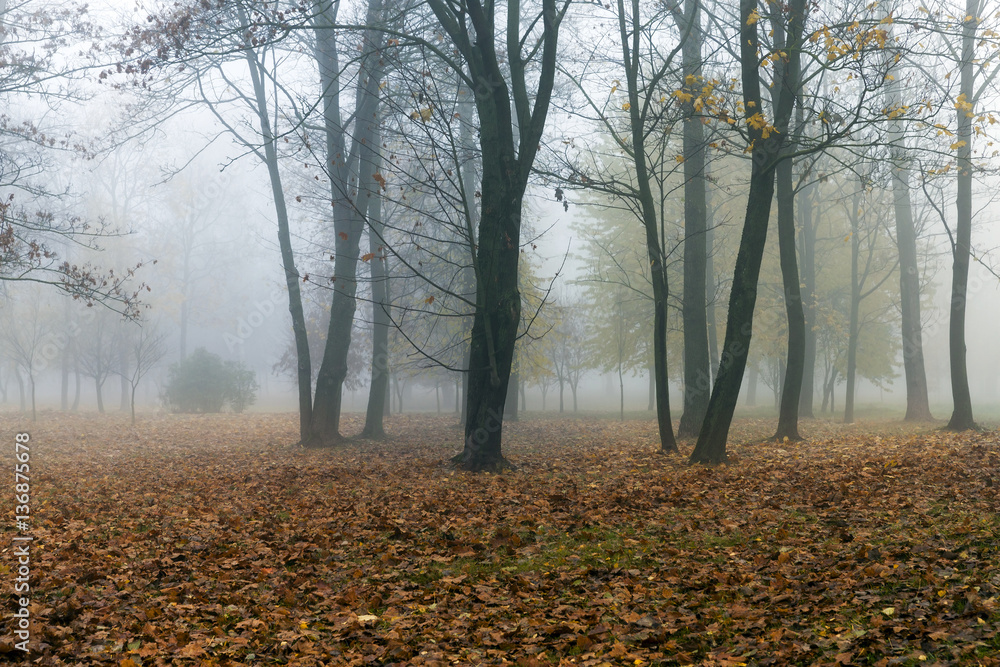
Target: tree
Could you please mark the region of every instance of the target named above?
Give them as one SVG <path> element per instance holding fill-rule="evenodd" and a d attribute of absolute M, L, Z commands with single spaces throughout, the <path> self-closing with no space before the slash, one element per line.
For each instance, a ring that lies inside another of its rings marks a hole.
<path fill-rule="evenodd" d="M 851 255 L 849 320 L 846 377 L 847 388 L 844 423 L 853 423 L 856 385 L 857 360 L 862 323 L 861 306 L 863 301 L 881 288 L 884 283 L 891 277 L 897 266 L 897 260 L 887 256 L 881 242 L 884 238 L 877 220 L 880 212 L 885 210 L 884 202 L 879 202 L 873 191 L 873 184 L 870 178 L 862 175 L 852 196 L 848 200 L 849 210 Z M 875 212 L 874 221 L 867 212 Z"/>
<path fill-rule="evenodd" d="M 672 9 L 682 40 L 683 76 L 682 100 L 683 118 L 684 220 L 684 283 L 683 302 L 684 362 L 684 406 L 677 432 L 684 437 L 696 436 L 706 413 L 711 387 L 707 299 L 708 259 L 708 216 L 706 186 L 706 149 L 705 126 L 700 113 L 703 101 L 702 88 L 705 82 L 702 72 L 703 48 L 701 0 L 685 0 L 683 11 L 679 4 Z"/>
<path fill-rule="evenodd" d="M 22 371 L 28 377 L 32 420 L 36 422 L 36 388 L 37 376 L 44 364 L 43 348 L 50 334 L 50 323 L 37 285 L 32 287 L 23 298 L 13 302 L 8 301 L 8 311 L 2 318 L 3 349 L 6 355 L 14 362 L 18 383 L 23 382 L 20 375 Z M 22 392 L 22 410 L 25 408 Z"/>
<path fill-rule="evenodd" d="M 899 267 L 901 328 L 906 395 L 905 421 L 928 421 L 932 419 L 929 402 L 922 338 L 920 274 L 917 251 L 917 238 L 910 196 L 911 180 L 910 170 L 911 159 L 904 132 L 903 120 L 897 112 L 905 109 L 898 67 L 893 67 L 885 84 L 885 105 L 891 115 L 887 130 L 890 154 L 896 241 L 899 259 Z M 894 49 L 889 52 L 894 61 L 900 53 Z"/>
<path fill-rule="evenodd" d="M 979 28 L 987 8 L 986 0 L 967 0 L 961 23 L 961 54 L 958 62 L 960 81 L 959 94 L 954 103 L 957 117 L 955 143 L 957 170 L 956 176 L 957 188 L 955 233 L 950 236 L 953 257 L 949 328 L 949 354 L 951 383 L 954 406 L 947 428 L 955 431 L 978 429 L 973 414 L 967 367 L 965 329 L 973 215 L 972 188 L 975 167 L 972 160 L 974 139 L 973 130 L 976 106 L 994 78 L 998 69 L 994 60 L 977 58 L 976 47 Z M 977 74 L 984 74 L 985 80 L 977 86 Z M 994 71 L 987 73 L 991 64 Z"/>
<path fill-rule="evenodd" d="M 785 46 L 788 58 L 779 57 L 775 66 L 774 87 L 779 91 L 773 107 L 773 124 L 763 116 L 758 49 L 760 42 L 758 32 L 759 15 L 756 0 L 740 0 L 740 59 L 744 115 L 748 128 L 752 161 L 749 194 L 741 242 L 732 284 L 725 340 L 719 370 L 699 438 L 690 458 L 692 463 L 719 463 L 726 460 L 726 442 L 746 363 L 752 331 L 758 279 L 774 190 L 775 171 L 788 130 L 800 73 L 800 53 L 806 6 L 805 0 L 792 0 L 787 7 L 788 26 Z"/>
<path fill-rule="evenodd" d="M 122 342 L 121 323 L 116 320 L 111 312 L 102 310 L 97 312 L 95 317 L 84 327 L 84 335 L 78 350 L 81 370 L 84 375 L 94 380 L 98 411 L 103 414 L 105 410 L 103 391 L 104 384 L 109 377 L 119 373 L 119 357 L 117 351 Z"/>
<path fill-rule="evenodd" d="M 524 19 L 520 0 L 512 0 L 506 4 L 506 28 L 496 32 L 498 9 L 496 4 L 470 0 L 459 6 L 443 0 L 427 0 L 429 5 L 464 63 L 453 68 L 474 91 L 480 127 L 480 145 L 482 157 L 481 210 L 475 267 L 477 288 L 476 306 L 472 330 L 464 449 L 454 460 L 466 470 L 501 470 L 511 465 L 502 455 L 503 413 L 520 318 L 520 298 L 517 285 L 522 201 L 545 124 L 554 81 L 559 27 L 569 3 L 557 8 L 556 0 L 542 0 L 539 14 Z M 541 62 L 533 92 L 529 92 L 527 68 L 537 56 Z M 505 38 L 505 53 L 500 54 L 495 36 Z"/>
<path fill-rule="evenodd" d="M 166 334 L 162 332 L 156 323 L 147 322 L 128 333 L 127 344 L 122 347 L 126 352 L 129 363 L 127 367 L 118 371 L 129 385 L 131 425 L 135 426 L 135 397 L 137 388 L 142 378 L 146 376 L 148 372 L 157 366 L 167 353 Z"/>
<path fill-rule="evenodd" d="M 343 92 L 336 31 L 340 4 L 327 0 L 319 0 L 313 21 L 321 96 L 320 100 L 325 141 L 324 169 L 329 177 L 334 234 L 334 270 L 329 324 L 323 358 L 318 375 L 308 434 L 301 443 L 308 447 L 322 447 L 334 445 L 340 441 L 339 427 L 344 383 L 348 373 L 348 358 L 356 306 L 359 247 L 365 227 L 369 198 L 381 196 L 374 177 L 377 169 L 375 149 L 381 86 L 386 62 L 381 54 L 383 15 L 382 0 L 369 0 L 361 46 L 353 129 L 351 134 L 342 115 L 340 97 Z"/>

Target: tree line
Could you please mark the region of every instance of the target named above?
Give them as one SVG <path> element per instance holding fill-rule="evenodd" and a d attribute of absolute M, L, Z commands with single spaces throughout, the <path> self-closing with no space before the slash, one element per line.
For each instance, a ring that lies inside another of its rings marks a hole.
<path fill-rule="evenodd" d="M 370 369 L 365 435 L 381 437 L 393 370 L 401 350 L 414 363 L 440 367 L 460 378 L 465 443 L 455 462 L 469 470 L 503 470 L 502 425 L 533 350 L 547 338 L 577 336 L 551 286 L 525 266 L 536 236 L 529 198 L 543 192 L 574 213 L 587 257 L 581 285 L 603 340 L 603 370 L 621 375 L 636 362 L 649 368 L 662 451 L 677 451 L 676 436 L 697 438 L 691 462 L 724 462 L 726 441 L 745 373 L 764 374 L 778 396 L 777 439 L 799 439 L 799 417 L 813 415 L 818 385 L 824 407 L 841 378 L 847 383 L 845 416 L 851 420 L 858 375 L 885 380 L 898 350 L 903 359 L 908 419 L 931 418 L 922 342 L 930 229 L 945 229 L 952 269 L 948 342 L 954 410 L 948 428 L 975 429 L 965 356 L 965 313 L 973 245 L 973 186 L 991 173 L 994 90 L 998 36 L 984 0 L 924 3 L 805 2 L 616 1 L 607 5 L 561 1 L 395 0 L 299 3 L 234 1 L 152 4 L 138 21 L 105 38 L 90 73 L 127 102 L 136 135 L 184 109 L 203 109 L 268 177 L 293 334 L 283 365 L 296 377 L 301 444 L 321 448 L 339 443 L 343 394 L 362 350 Z M 546 368 L 563 386 L 584 363 L 550 355 Z M 766 325 L 781 332 L 762 345 L 755 335 L 767 303 L 786 312 Z M 684 388 L 678 431 L 675 435 L 668 387 L 672 376 Z M 767 274 L 768 230 L 776 234 L 777 274 Z M 304 218 L 320 221 L 300 234 Z M 845 239 L 834 253 L 829 238 Z M 886 345 L 860 345 L 867 336 Z"/>

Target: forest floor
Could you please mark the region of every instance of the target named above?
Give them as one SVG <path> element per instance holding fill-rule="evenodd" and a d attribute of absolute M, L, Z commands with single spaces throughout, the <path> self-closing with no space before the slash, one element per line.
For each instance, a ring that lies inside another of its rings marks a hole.
<path fill-rule="evenodd" d="M 0 458 L 12 482 L 17 429 L 30 431 L 30 654 L 16 650 L 11 615 L 19 608 L 14 589 L 18 568 L 13 485 L 0 493 L 3 527 L 0 583 L 6 594 L 0 661 L 53 665 L 496 665 L 813 665 L 1000 665 L 1000 436 L 995 432 L 958 435 L 895 423 L 804 422 L 807 443 L 765 443 L 772 423 L 745 419 L 732 430 L 732 463 L 714 468 L 687 466 L 685 457 L 657 454 L 653 421 L 566 419 L 529 420 L 505 426 L 507 455 L 520 469 L 501 475 L 459 473 L 447 465 L 461 436 L 451 417 L 392 417 L 389 441 L 355 441 L 326 452 L 295 448 L 297 419 L 291 415 L 143 416 L 134 429 L 123 418 L 44 413 L 30 426 L 14 415 L 0 415 L 5 440 Z M 352 416 L 344 431 L 360 430 Z"/>

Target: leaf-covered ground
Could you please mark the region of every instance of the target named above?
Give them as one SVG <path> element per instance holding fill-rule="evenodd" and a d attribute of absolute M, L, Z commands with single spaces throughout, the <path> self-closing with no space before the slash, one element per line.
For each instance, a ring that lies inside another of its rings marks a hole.
<path fill-rule="evenodd" d="M 999 664 L 1000 438 L 994 433 L 959 435 L 886 423 L 853 427 L 808 421 L 806 444 L 766 443 L 767 422 L 741 422 L 733 432 L 733 463 L 718 468 L 688 467 L 682 458 L 656 454 L 652 421 L 532 420 L 506 427 L 508 456 L 520 470 L 500 476 L 457 473 L 445 464 L 461 437 L 451 418 L 393 417 L 387 442 L 356 441 L 332 452 L 295 449 L 296 420 L 290 415 L 146 417 L 135 430 L 119 419 L 45 414 L 31 428 L 32 528 L 32 663 L 43 665 L 206 665 L 217 664 L 376 665 L 579 664 L 584 665 Z M 0 492 L 5 519 L 0 581 L 7 595 L 0 661 L 24 660 L 8 630 L 13 601 L 13 493 Z M 2 463 L 13 471 L 14 432 L 25 423 L 3 415 Z"/>

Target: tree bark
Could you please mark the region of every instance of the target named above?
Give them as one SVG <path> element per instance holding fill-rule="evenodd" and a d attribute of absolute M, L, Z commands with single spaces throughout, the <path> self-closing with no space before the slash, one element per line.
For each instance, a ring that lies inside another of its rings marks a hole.
<path fill-rule="evenodd" d="M 974 67 L 976 28 L 980 19 L 980 0 L 967 0 L 963 31 L 960 91 L 960 100 L 957 106 L 957 169 L 957 215 L 953 251 L 953 263 L 949 329 L 949 354 L 954 410 L 946 428 L 955 431 L 978 429 L 973 414 L 966 359 L 965 325 L 971 248 L 973 166 L 972 161 L 972 144 L 974 139 L 972 129 L 975 76 Z"/>
<path fill-rule="evenodd" d="M 388 383 L 388 369 L 389 365 L 388 346 L 389 328 L 391 324 L 388 269 L 388 253 L 385 247 L 382 213 L 382 196 L 380 187 L 376 184 L 369 194 L 368 206 L 369 252 L 372 256 L 369 263 L 372 282 L 372 306 L 373 312 L 371 381 L 363 437 L 378 439 L 385 438 L 384 423 Z M 381 136 L 377 117 L 373 124 L 373 167 L 376 173 L 381 169 L 382 161 L 380 152 Z"/>
<path fill-rule="evenodd" d="M 718 371 L 719 363 L 717 321 L 715 301 L 714 238 L 714 216 L 711 202 L 706 187 L 706 209 L 707 213 L 706 222 L 706 301 L 707 315 L 706 319 L 711 376 L 714 379 Z M 706 159 L 705 174 L 705 180 L 709 182 L 709 165 Z"/>
<path fill-rule="evenodd" d="M 928 421 L 933 419 L 930 409 L 922 340 L 920 274 L 917 253 L 916 236 L 910 196 L 910 172 L 901 119 L 894 117 L 890 120 L 888 131 L 897 250 L 899 259 L 901 329 L 907 406 L 904 421 Z M 894 109 L 902 105 L 901 89 L 898 77 L 890 76 L 885 81 L 886 109 Z"/>
<path fill-rule="evenodd" d="M 788 329 L 786 358 L 779 410 L 779 420 L 774 439 L 796 441 L 802 439 L 798 431 L 798 415 L 805 362 L 805 319 L 800 288 L 800 280 L 796 258 L 793 168 L 792 160 L 788 157 L 778 164 L 776 171 L 777 193 L 779 251 Z"/>
<path fill-rule="evenodd" d="M 791 0 L 787 9 L 789 18 L 787 60 L 779 60 L 775 72 L 775 85 L 780 90 L 775 103 L 773 132 L 764 138 L 763 128 L 751 120 L 762 113 L 758 47 L 759 43 L 757 22 L 750 17 L 757 8 L 757 0 L 740 0 L 740 58 L 745 112 L 752 142 L 752 163 L 749 194 L 742 236 L 733 277 L 725 338 L 718 374 L 698 440 L 690 458 L 691 463 L 721 463 L 727 460 L 726 445 L 729 429 L 738 399 L 751 341 L 758 282 L 775 184 L 775 170 L 787 131 L 794 101 L 794 93 L 799 84 L 799 52 L 806 0 Z"/>
<path fill-rule="evenodd" d="M 464 450 L 452 460 L 467 471 L 498 471 L 512 466 L 502 455 L 503 414 L 520 319 L 521 302 L 517 283 L 523 196 L 545 124 L 554 81 L 558 27 L 563 15 L 556 10 L 555 0 L 542 0 L 540 63 L 534 95 L 528 94 L 521 40 L 521 5 L 517 0 L 506 2 L 506 52 L 502 59 L 496 50 L 495 35 L 496 5 L 478 0 L 463 1 L 460 9 L 445 0 L 428 0 L 428 4 L 464 59 L 475 88 L 475 100 L 479 118 L 479 138 L 483 167 L 481 186 L 481 214 L 475 258 L 476 280 L 476 307 L 471 334 Z M 518 136 L 515 140 L 513 110 L 517 117 Z M 471 22 L 474 38 L 466 22 Z"/>
<path fill-rule="evenodd" d="M 809 185 L 804 188 L 800 200 L 801 204 L 797 209 L 798 217 L 801 223 L 801 234 L 798 236 L 801 262 L 801 301 L 803 312 L 805 336 L 804 345 L 804 361 L 799 406 L 799 417 L 812 419 L 814 415 L 816 354 L 817 356 L 817 334 L 815 328 L 815 304 L 816 282 L 815 253 L 816 240 L 813 219 L 813 202 L 814 186 Z"/>
<path fill-rule="evenodd" d="M 846 389 L 844 423 L 849 424 L 854 422 L 854 407 L 856 372 L 857 344 L 859 335 L 859 313 L 861 297 L 861 287 L 859 275 L 859 261 L 860 245 L 859 230 L 860 184 L 859 193 L 853 201 L 852 211 L 849 216 L 851 223 L 851 291 L 849 311 L 848 351 L 846 375 Z"/>
<path fill-rule="evenodd" d="M 702 84 L 702 39 L 700 9 L 700 0 L 685 0 L 684 13 L 674 12 L 680 32 L 684 37 L 682 52 L 682 71 L 685 81 L 685 91 L 693 97 L 683 105 L 684 235 L 683 335 L 684 339 L 684 393 L 683 410 L 678 429 L 678 436 L 687 437 L 696 436 L 706 413 L 711 387 L 706 300 L 707 212 L 705 170 L 705 153 L 706 149 L 704 125 L 693 103 L 700 96 Z"/>
<path fill-rule="evenodd" d="M 323 359 L 317 378 L 309 433 L 303 444 L 309 447 L 325 447 L 337 444 L 342 440 L 339 430 L 343 396 L 343 385 L 348 373 L 348 357 L 356 309 L 357 281 L 360 242 L 364 229 L 367 204 L 360 199 L 373 188 L 375 162 L 373 139 L 379 101 L 379 90 L 385 63 L 379 57 L 376 46 L 384 38 L 377 28 L 381 19 L 382 0 L 369 0 L 363 41 L 365 52 L 361 60 L 361 74 L 358 80 L 354 134 L 349 155 L 346 149 L 346 129 L 342 124 L 339 100 L 340 90 L 340 71 L 334 27 L 336 7 L 331 0 L 321 0 L 319 13 L 316 18 L 317 55 L 323 99 L 323 112 L 326 141 L 327 169 L 330 176 L 334 227 L 334 273 L 330 316 Z"/>

